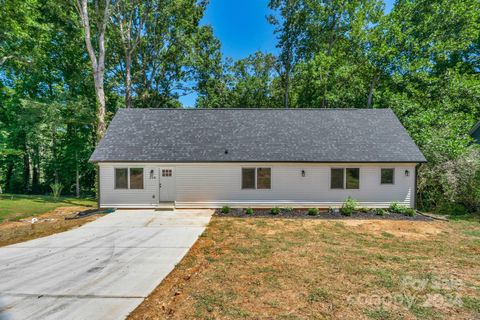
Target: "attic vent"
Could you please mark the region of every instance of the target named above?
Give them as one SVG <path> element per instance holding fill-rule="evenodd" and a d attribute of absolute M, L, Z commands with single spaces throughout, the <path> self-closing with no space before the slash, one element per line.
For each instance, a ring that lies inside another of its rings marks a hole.
<path fill-rule="evenodd" d="M 227 154 L 228 154 L 229 150 L 228 152 L 228 149 L 225 149 L 224 153 Z"/>

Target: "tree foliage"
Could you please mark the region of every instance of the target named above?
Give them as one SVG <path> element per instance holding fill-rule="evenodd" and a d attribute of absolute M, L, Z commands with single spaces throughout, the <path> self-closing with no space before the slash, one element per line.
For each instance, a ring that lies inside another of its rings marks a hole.
<path fill-rule="evenodd" d="M 200 23 L 209 1 L 203 0 L 155 0 L 141 1 L 103 0 L 102 4 L 109 4 L 110 16 L 105 27 L 105 72 L 103 82 L 105 94 L 105 119 L 107 123 L 119 107 L 181 107 L 180 97 L 193 93 L 197 95 L 196 107 L 211 108 L 234 107 L 392 108 L 429 161 L 419 167 L 419 202 L 425 209 L 432 209 L 446 202 L 464 205 L 470 210 L 478 210 L 479 196 L 478 151 L 473 147 L 468 131 L 480 117 L 480 7 L 477 0 L 397 0 L 390 12 L 385 13 L 385 4 L 380 0 L 327 1 L 309 0 L 270 0 L 268 22 L 274 24 L 279 54 L 257 52 L 236 61 L 222 56 L 221 45 L 211 26 Z M 79 184 L 82 193 L 93 193 L 96 172 L 88 160 L 93 149 L 98 125 L 92 62 L 88 52 L 79 13 L 69 0 L 0 0 L 0 183 L 3 189 L 12 192 L 47 192 L 51 183 L 62 183 L 65 193 L 73 193 Z M 91 42 L 99 43 L 97 19 L 92 23 Z M 92 17 L 99 15 L 93 2 L 89 2 L 88 11 Z"/>

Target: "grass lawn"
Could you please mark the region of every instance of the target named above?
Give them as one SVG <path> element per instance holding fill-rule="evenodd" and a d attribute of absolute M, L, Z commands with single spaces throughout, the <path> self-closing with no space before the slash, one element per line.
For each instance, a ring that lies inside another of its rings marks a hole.
<path fill-rule="evenodd" d="M 1 194 L 0 197 L 0 222 L 7 220 L 16 220 L 27 217 L 45 213 L 59 207 L 81 206 L 86 207 L 96 207 L 98 203 L 93 199 L 82 199 L 71 197 L 60 197 L 59 199 L 55 199 L 51 196 L 33 195 Z"/>
<path fill-rule="evenodd" d="M 216 216 L 194 246 L 174 270 L 140 306 L 130 315 L 130 319 L 376 319 L 480 319 L 480 224 L 479 220 L 442 222 L 351 220 L 342 221 L 269 218 L 237 218 Z"/>

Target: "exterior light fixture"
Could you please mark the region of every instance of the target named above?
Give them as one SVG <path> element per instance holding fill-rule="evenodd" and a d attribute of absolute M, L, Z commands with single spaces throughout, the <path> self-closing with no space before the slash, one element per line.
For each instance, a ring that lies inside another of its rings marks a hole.
<path fill-rule="evenodd" d="M 303 171 L 302 169 L 301 173 L 302 177 L 305 177 L 306 174 L 304 169 Z"/>
<path fill-rule="evenodd" d="M 405 170 L 405 176 L 407 176 L 408 177 L 410 173 L 409 170 Z"/>
<path fill-rule="evenodd" d="M 154 174 L 154 170 L 152 170 L 154 169 L 150 170 L 150 179 L 154 179 L 155 178 Z"/>

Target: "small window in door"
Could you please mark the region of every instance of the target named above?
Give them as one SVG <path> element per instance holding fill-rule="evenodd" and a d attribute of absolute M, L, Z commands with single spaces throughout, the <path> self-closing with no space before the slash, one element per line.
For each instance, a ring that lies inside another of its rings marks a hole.
<path fill-rule="evenodd" d="M 162 169 L 162 177 L 171 177 L 172 175 L 172 169 Z"/>

